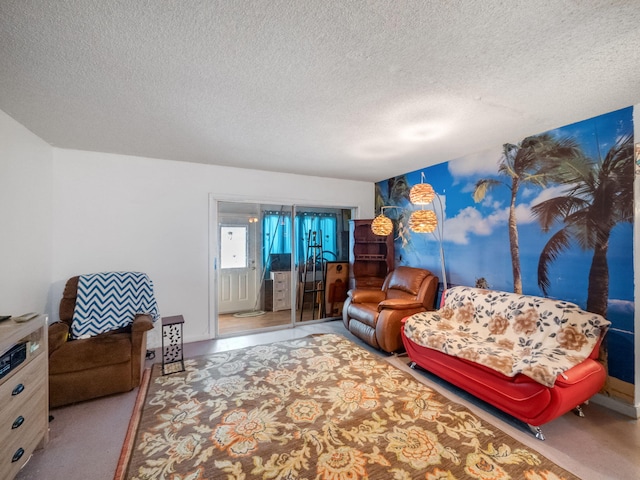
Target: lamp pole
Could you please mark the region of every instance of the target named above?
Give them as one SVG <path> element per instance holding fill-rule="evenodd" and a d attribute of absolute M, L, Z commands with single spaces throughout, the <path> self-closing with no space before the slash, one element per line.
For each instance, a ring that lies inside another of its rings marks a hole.
<path fill-rule="evenodd" d="M 440 258 L 441 264 L 441 270 L 443 281 L 443 291 L 447 289 L 448 287 L 446 275 L 444 254 L 443 245 L 444 223 L 444 211 L 442 202 L 440 196 L 436 193 L 434 198 L 437 198 L 440 210 L 440 220 L 438 223 L 436 230 L 439 232 L 437 236 L 434 230 L 433 235 L 439 243 Z"/>

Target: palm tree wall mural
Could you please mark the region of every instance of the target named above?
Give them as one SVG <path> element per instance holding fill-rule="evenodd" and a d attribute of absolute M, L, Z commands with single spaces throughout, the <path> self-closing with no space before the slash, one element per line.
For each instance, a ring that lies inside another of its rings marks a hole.
<path fill-rule="evenodd" d="M 614 323 L 606 337 L 609 345 L 608 364 L 610 378 L 615 379 L 610 395 L 632 403 L 635 378 L 634 360 L 633 181 L 633 108 L 629 107 L 524 139 L 379 182 L 376 186 L 376 206 L 387 205 L 399 206 L 396 219 L 396 264 L 425 267 L 436 273 L 440 271 L 438 245 L 431 235 L 418 234 L 408 231 L 405 220 L 413 208 L 406 195 L 411 186 L 420 183 L 422 173 L 442 198 L 444 206 L 444 244 L 447 277 L 451 284 L 474 285 L 480 277 L 493 289 L 556 298 L 573 302 L 588 310 L 603 314 Z"/>
<path fill-rule="evenodd" d="M 615 225 L 621 222 L 631 223 L 633 219 L 633 135 L 625 135 L 611 148 L 602 162 L 593 162 L 583 157 L 577 157 L 575 161 L 567 160 L 558 165 L 557 179 L 568 187 L 566 194 L 546 200 L 532 207 L 533 214 L 539 221 L 544 232 L 548 232 L 554 224 L 559 223 L 563 225 L 548 241 L 541 252 L 538 267 L 538 284 L 545 295 L 549 293 L 550 281 L 548 273 L 549 265 L 556 257 L 571 246 L 570 240 L 574 238 L 582 249 L 594 251 L 589 274 L 588 294 L 586 304 L 586 310 L 607 316 L 609 285 L 609 275 L 607 257 L 611 232 Z"/>
<path fill-rule="evenodd" d="M 489 190 L 497 186 L 507 186 L 510 192 L 508 228 L 513 277 L 513 292 L 523 294 L 516 213 L 516 201 L 520 187 L 524 184 L 529 183 L 542 187 L 546 186 L 554 171 L 547 166 L 556 163 L 566 158 L 579 157 L 581 153 L 579 147 L 573 139 L 558 139 L 548 134 L 540 135 L 526 138 L 519 145 L 505 144 L 498 168 L 499 174 L 508 178 L 510 182 L 505 182 L 491 178 L 480 179 L 476 182 L 473 197 L 476 202 L 481 202 Z"/>

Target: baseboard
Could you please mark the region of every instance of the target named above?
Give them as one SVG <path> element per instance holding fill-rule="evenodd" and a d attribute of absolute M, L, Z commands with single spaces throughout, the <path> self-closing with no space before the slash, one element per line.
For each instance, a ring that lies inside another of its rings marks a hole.
<path fill-rule="evenodd" d="M 592 402 L 610 409 L 617 412 L 625 415 L 635 419 L 640 419 L 640 405 L 632 405 L 601 394 L 597 394 L 591 398 Z"/>

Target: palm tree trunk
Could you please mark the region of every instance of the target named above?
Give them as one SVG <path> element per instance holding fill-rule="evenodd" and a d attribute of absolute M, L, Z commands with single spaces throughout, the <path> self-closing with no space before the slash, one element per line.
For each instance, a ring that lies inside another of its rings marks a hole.
<path fill-rule="evenodd" d="M 514 293 L 522 294 L 522 283 L 520 263 L 519 252 L 519 244 L 516 215 L 516 208 L 515 204 L 516 200 L 516 196 L 519 186 L 519 182 L 517 177 L 512 177 L 511 200 L 509 212 L 508 227 L 509 232 L 510 248 L 512 262 L 512 266 L 514 289 Z"/>
<path fill-rule="evenodd" d="M 608 303 L 609 281 L 609 276 L 607 259 L 608 243 L 610 232 L 606 232 L 605 237 L 596 244 L 589 274 L 588 293 L 586 310 L 606 317 Z"/>
<path fill-rule="evenodd" d="M 609 231 L 604 240 L 598 241 L 594 249 L 594 253 L 590 269 L 586 310 L 595 313 L 599 314 L 606 318 L 608 302 L 609 280 L 609 276 L 607 258 Z M 608 342 L 606 336 L 601 345 L 599 355 L 599 360 L 604 366 L 607 372 L 607 379 L 603 387 L 602 392 L 610 392 L 608 370 Z"/>

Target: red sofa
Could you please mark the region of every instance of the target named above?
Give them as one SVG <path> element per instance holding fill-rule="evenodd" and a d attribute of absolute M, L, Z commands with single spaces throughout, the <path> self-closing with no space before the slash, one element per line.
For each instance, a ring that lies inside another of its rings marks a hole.
<path fill-rule="evenodd" d="M 597 359 L 601 340 L 610 322 L 598 315 L 582 311 L 574 304 L 542 298 L 463 287 L 455 287 L 444 292 L 442 306 L 438 311 L 419 313 L 403 320 L 402 339 L 413 367 L 417 365 L 528 424 L 538 439 L 544 440 L 540 426 L 578 407 L 578 413 L 582 415 L 580 406 L 600 390 L 606 379 L 605 369 Z M 545 355 L 552 358 L 545 364 Z"/>

